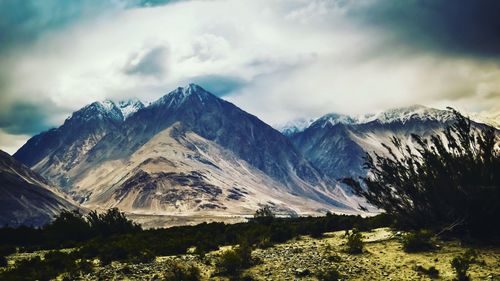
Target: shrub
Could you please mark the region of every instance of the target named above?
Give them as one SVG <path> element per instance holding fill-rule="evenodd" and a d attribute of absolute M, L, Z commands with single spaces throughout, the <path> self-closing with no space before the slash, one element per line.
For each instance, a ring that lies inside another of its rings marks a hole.
<path fill-rule="evenodd" d="M 217 264 L 217 268 L 219 273 L 229 275 L 238 275 L 242 270 L 251 266 L 253 262 L 251 256 L 251 248 L 246 243 L 242 243 L 241 245 L 232 250 L 225 251 L 221 256 Z"/>
<path fill-rule="evenodd" d="M 433 250 L 434 246 L 431 241 L 432 235 L 431 231 L 425 230 L 418 230 L 420 231 L 408 233 L 402 237 L 402 242 L 404 251 L 409 252 L 417 252 Z"/>
<path fill-rule="evenodd" d="M 415 270 L 424 274 L 428 276 L 429 278 L 434 279 L 438 278 L 439 276 L 439 271 L 433 266 L 429 267 L 428 269 L 420 265 L 419 265 L 415 267 Z"/>
<path fill-rule="evenodd" d="M 490 127 L 478 126 L 455 110 L 450 109 L 455 116 L 455 123 L 449 126 L 439 134 L 434 134 L 427 137 L 412 134 L 412 144 L 396 137 L 392 137 L 390 144 L 383 144 L 386 154 L 374 153 L 366 155 L 365 168 L 369 169 L 369 175 L 360 182 L 354 178 L 343 179 L 343 182 L 351 186 L 359 196 L 366 198 L 368 202 L 380 208 L 396 218 L 401 227 L 413 229 L 429 228 L 442 229 L 452 235 L 461 237 L 468 236 L 484 239 L 499 237 L 500 231 L 500 224 L 496 223 L 500 214 L 500 206 L 497 201 L 500 196 L 500 151 L 496 148 L 498 137 L 494 129 Z"/>
<path fill-rule="evenodd" d="M 334 268 L 327 268 L 329 269 L 324 269 L 315 274 L 319 281 L 337 281 L 342 279 L 342 275 Z"/>
<path fill-rule="evenodd" d="M 140 231 L 141 229 L 140 225 L 137 224 L 127 218 L 123 212 L 120 212 L 118 208 L 111 208 L 113 209 L 108 209 L 105 213 L 99 214 L 95 211 L 90 212 L 86 217 L 86 219 L 88 222 L 94 235 L 104 237 L 108 237 L 113 235 L 129 233 Z"/>
<path fill-rule="evenodd" d="M 362 235 L 357 229 L 353 229 L 350 234 L 347 235 L 347 240 L 346 244 L 347 248 L 347 252 L 351 254 L 358 254 L 362 253 L 363 249 L 363 246 Z"/>
<path fill-rule="evenodd" d="M 194 265 L 184 265 L 177 263 L 173 263 L 169 268 L 167 272 L 165 273 L 164 278 L 165 281 L 196 281 L 201 280 L 201 277 L 199 268 Z"/>
<path fill-rule="evenodd" d="M 147 249 L 144 250 L 128 258 L 129 261 L 133 263 L 149 263 L 155 260 L 156 257 L 154 253 L 151 251 Z"/>
<path fill-rule="evenodd" d="M 256 211 L 253 218 L 257 223 L 264 224 L 269 224 L 274 220 L 275 216 L 270 207 L 268 206 L 264 206 Z"/>
<path fill-rule="evenodd" d="M 472 249 L 470 249 L 461 255 L 454 258 L 451 262 L 451 264 L 454 269 L 456 274 L 456 279 L 454 280 L 461 281 L 466 281 L 470 280 L 470 278 L 467 273 L 468 270 L 470 266 L 470 264 L 477 262 L 478 255 L 476 251 Z"/>
<path fill-rule="evenodd" d="M 219 249 L 219 247 L 216 242 L 212 239 L 205 238 L 207 239 L 201 239 L 197 242 L 196 247 L 194 253 L 200 256 L 200 257 L 204 257 L 206 253 L 211 252 L 209 251 L 214 251 Z"/>

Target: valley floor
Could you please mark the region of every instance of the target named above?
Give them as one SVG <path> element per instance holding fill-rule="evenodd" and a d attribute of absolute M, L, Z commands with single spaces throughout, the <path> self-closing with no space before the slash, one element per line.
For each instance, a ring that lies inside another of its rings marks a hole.
<path fill-rule="evenodd" d="M 343 280 L 431 280 L 426 275 L 418 272 L 414 269 L 419 266 L 426 268 L 433 266 L 439 271 L 439 280 L 452 280 L 455 274 L 449 263 L 454 257 L 466 251 L 466 247 L 460 245 L 458 241 L 438 242 L 439 250 L 421 253 L 404 253 L 401 244 L 393 233 L 389 229 L 382 228 L 369 232 L 364 232 L 365 249 L 363 254 L 355 255 L 347 254 L 344 250 L 344 244 L 345 240 L 343 231 L 326 233 L 323 238 L 315 239 L 308 236 L 303 236 L 297 239 L 265 249 L 257 249 L 253 251 L 252 256 L 260 260 L 258 264 L 245 271 L 246 275 L 250 275 L 256 280 L 316 280 L 315 272 L 327 268 L 335 268 L 344 276 Z M 83 276 L 81 280 L 162 280 L 165 269 L 174 262 L 182 264 L 194 264 L 200 268 L 203 276 L 203 280 L 229 280 L 224 277 L 215 276 L 215 263 L 221 252 L 226 250 L 230 247 L 224 247 L 219 250 L 209 253 L 202 259 L 197 256 L 188 254 L 175 256 L 159 257 L 152 263 L 138 264 L 113 263 L 103 267 L 96 266 L 93 273 Z M 472 264 L 469 272 L 473 280 L 500 280 L 500 248 L 489 248 L 475 248 L 479 255 L 478 262 Z M 18 254 L 10 257 L 10 260 L 24 258 Z"/>

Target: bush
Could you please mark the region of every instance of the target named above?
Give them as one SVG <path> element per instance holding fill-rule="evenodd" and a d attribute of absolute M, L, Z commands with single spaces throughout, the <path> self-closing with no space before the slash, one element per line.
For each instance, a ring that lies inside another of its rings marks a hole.
<path fill-rule="evenodd" d="M 246 243 L 242 243 L 241 245 L 232 250 L 225 251 L 221 256 L 217 264 L 217 268 L 219 273 L 227 275 L 231 275 L 233 276 L 238 275 L 242 270 L 251 266 L 253 262 L 251 255 L 251 248 Z"/>
<path fill-rule="evenodd" d="M 330 268 L 326 269 L 319 271 L 316 275 L 319 281 L 337 281 L 342 279 L 342 275 L 335 269 L 333 268 Z"/>
<path fill-rule="evenodd" d="M 253 218 L 257 223 L 264 224 L 269 224 L 274 220 L 275 216 L 270 207 L 268 206 L 264 206 L 256 211 Z"/>
<path fill-rule="evenodd" d="M 418 230 L 420 231 L 408 233 L 402 237 L 402 242 L 404 251 L 409 252 L 417 252 L 433 250 L 434 246 L 431 240 L 432 236 L 432 232 L 425 230 Z"/>
<path fill-rule="evenodd" d="M 451 264 L 454 269 L 456 274 L 456 278 L 453 280 L 460 281 L 467 281 L 471 279 L 467 273 L 467 272 L 470 266 L 470 264 L 475 263 L 477 260 L 478 255 L 476 251 L 470 249 L 461 255 L 454 258 L 451 262 Z"/>
<path fill-rule="evenodd" d="M 201 277 L 199 268 L 193 265 L 184 265 L 177 263 L 173 263 L 169 268 L 167 272 L 165 273 L 164 278 L 165 281 L 196 281 L 201 280 Z"/>
<path fill-rule="evenodd" d="M 429 278 L 434 279 L 438 278 L 439 276 L 439 271 L 433 266 L 429 267 L 428 269 L 420 265 L 415 267 L 415 270 L 424 274 L 428 276 Z"/>
<path fill-rule="evenodd" d="M 496 149 L 499 137 L 493 128 L 476 125 L 457 111 L 450 109 L 455 116 L 455 123 L 449 126 L 441 133 L 425 137 L 412 134 L 412 144 L 396 137 L 392 137 L 390 144 L 383 144 L 386 154 L 374 153 L 366 155 L 365 168 L 369 169 L 369 175 L 360 182 L 354 178 L 343 179 L 343 182 L 351 186 L 359 196 L 366 198 L 368 202 L 380 208 L 396 218 L 401 227 L 409 229 L 420 229 L 424 228 L 441 229 L 451 235 L 461 237 L 471 236 L 483 240 L 496 239 L 500 233 L 500 224 L 498 220 L 500 213 L 500 173 L 500 150 Z"/>
<path fill-rule="evenodd" d="M 362 235 L 357 229 L 353 229 L 350 234 L 347 234 L 347 240 L 346 244 L 347 248 L 347 252 L 351 254 L 359 254 L 363 252 L 363 246 Z"/>

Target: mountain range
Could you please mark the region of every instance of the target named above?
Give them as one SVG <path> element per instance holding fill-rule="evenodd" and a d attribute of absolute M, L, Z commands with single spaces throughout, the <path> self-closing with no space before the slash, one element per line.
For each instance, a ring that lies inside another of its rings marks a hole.
<path fill-rule="evenodd" d="M 131 214 L 148 215 L 180 215 L 185 216 L 208 215 L 223 217 L 251 215 L 258 207 L 269 206 L 280 215 L 316 215 L 327 211 L 357 214 L 376 211 L 365 203 L 364 199 L 355 196 L 350 189 L 338 183 L 337 179 L 347 176 L 357 176 L 366 174 L 362 167 L 365 152 L 382 152 L 382 142 L 386 143 L 394 135 L 411 142 L 410 134 L 425 134 L 438 133 L 454 120 L 451 112 L 419 106 L 395 109 L 376 114 L 356 116 L 329 114 L 317 119 L 304 119 L 297 125 L 291 123 L 276 129 L 234 105 L 206 91 L 198 85 L 191 84 L 176 89 L 146 106 L 136 99 L 119 102 L 105 101 L 92 103 L 75 112 L 59 127 L 34 136 L 12 156 L 53 183 L 83 206 L 90 209 L 102 209 L 117 207 Z"/>
<path fill-rule="evenodd" d="M 78 209 L 77 204 L 70 199 L 42 177 L 10 156 L 6 152 L 0 151 L 0 226 L 5 226 L 16 227 L 20 225 L 37 226 L 42 225 L 48 222 L 55 216 L 63 210 L 71 210 Z"/>

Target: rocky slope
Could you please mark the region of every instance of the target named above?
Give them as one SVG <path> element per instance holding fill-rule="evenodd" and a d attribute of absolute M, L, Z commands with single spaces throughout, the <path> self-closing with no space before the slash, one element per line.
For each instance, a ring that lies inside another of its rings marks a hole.
<path fill-rule="evenodd" d="M 395 136 L 412 146 L 411 134 L 417 134 L 425 137 L 434 134 L 441 134 L 445 127 L 454 122 L 454 115 L 450 111 L 434 109 L 418 105 L 409 107 L 393 109 L 375 114 L 353 116 L 331 113 L 318 119 L 308 127 L 288 136 L 290 139 L 311 163 L 326 175 L 332 178 L 340 178 L 348 176 L 356 176 L 363 175 L 367 172 L 363 168 L 363 157 L 367 152 L 371 153 L 376 152 L 380 154 L 387 153 L 381 143 L 391 145 L 391 137 Z M 473 122 L 474 126 L 484 128 L 485 125 Z"/>
<path fill-rule="evenodd" d="M 22 164 L 3 151 L 0 151 L 0 225 L 17 226 L 21 225 L 34 226 L 40 226 L 46 223 L 63 210 L 72 210 L 77 208 L 71 200 L 66 198 L 45 180 L 45 179 Z"/>
<path fill-rule="evenodd" d="M 254 116 L 245 112 L 234 105 L 215 96 L 196 85 L 192 84 L 184 88 L 178 88 L 151 104 L 125 116 L 119 103 L 94 103 L 76 112 L 60 127 L 34 137 L 14 155 L 49 179 L 61 185 L 74 197 L 87 206 L 104 208 L 117 206 L 124 210 L 138 214 L 214 214 L 226 216 L 251 214 L 262 205 L 270 205 L 279 213 L 292 213 L 313 214 L 330 210 L 350 213 L 357 212 L 358 201 L 330 182 L 308 162 L 286 137 Z"/>

